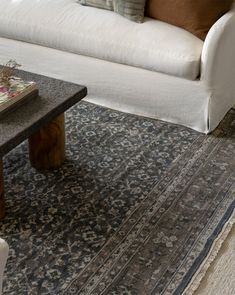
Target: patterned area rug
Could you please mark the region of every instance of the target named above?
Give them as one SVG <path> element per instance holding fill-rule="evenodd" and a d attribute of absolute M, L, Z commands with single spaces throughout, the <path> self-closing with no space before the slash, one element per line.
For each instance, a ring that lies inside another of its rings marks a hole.
<path fill-rule="evenodd" d="M 30 295 L 34 294 L 99 295 L 131 295 L 182 294 L 208 254 L 214 242 L 231 216 L 235 206 L 235 110 L 230 111 L 226 118 L 213 135 L 207 136 L 184 127 L 109 110 L 83 101 L 67 113 L 67 161 L 60 170 L 41 173 L 31 168 L 28 158 L 27 143 L 22 144 L 4 158 L 7 216 L 1 223 L 1 236 L 6 239 L 10 246 L 10 255 L 7 265 L 4 286 L 4 294 Z"/>

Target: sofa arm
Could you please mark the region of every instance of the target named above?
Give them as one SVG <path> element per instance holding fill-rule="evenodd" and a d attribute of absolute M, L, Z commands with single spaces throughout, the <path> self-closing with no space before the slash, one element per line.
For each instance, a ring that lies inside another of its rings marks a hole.
<path fill-rule="evenodd" d="M 235 7 L 226 14 L 218 20 L 210 30 L 205 41 L 203 48 L 201 60 L 201 80 L 213 98 L 215 96 L 223 95 L 223 99 L 225 98 L 233 99 L 235 104 Z"/>
<path fill-rule="evenodd" d="M 9 249 L 8 245 L 4 240 L 0 238 L 0 295 L 2 294 L 2 286 L 3 276 L 4 270 L 8 256 Z"/>

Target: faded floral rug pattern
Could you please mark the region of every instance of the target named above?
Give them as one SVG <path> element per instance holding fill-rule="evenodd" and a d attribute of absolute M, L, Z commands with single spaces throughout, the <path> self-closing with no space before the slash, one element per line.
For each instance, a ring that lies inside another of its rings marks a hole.
<path fill-rule="evenodd" d="M 235 110 L 230 111 L 226 118 L 213 135 L 207 136 L 184 127 L 122 113 L 82 102 L 67 113 L 67 159 L 61 170 L 46 172 L 38 172 L 31 168 L 28 158 L 27 143 L 22 144 L 4 158 L 7 217 L 1 222 L 0 235 L 10 244 L 10 255 L 5 272 L 4 294 L 31 295 L 35 294 L 98 295 L 134 295 L 181 294 L 208 253 L 213 243 L 234 210 L 235 188 Z"/>

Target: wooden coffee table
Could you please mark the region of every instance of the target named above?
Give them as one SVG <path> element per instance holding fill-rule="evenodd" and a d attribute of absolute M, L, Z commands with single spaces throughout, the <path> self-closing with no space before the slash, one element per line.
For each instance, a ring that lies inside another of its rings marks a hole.
<path fill-rule="evenodd" d="M 4 186 L 4 182 L 3 163 L 2 158 L 10 151 L 26 139 L 29 141 L 29 153 L 32 166 L 39 170 L 58 168 L 63 164 L 65 157 L 65 139 L 64 112 L 72 106 L 81 100 L 87 95 L 87 91 L 86 87 L 63 81 L 51 78 L 22 71 L 18 71 L 17 76 L 30 81 L 35 81 L 39 88 L 39 96 L 34 100 L 28 102 L 16 110 L 10 113 L 0 121 L 0 218 L 5 217 Z"/>

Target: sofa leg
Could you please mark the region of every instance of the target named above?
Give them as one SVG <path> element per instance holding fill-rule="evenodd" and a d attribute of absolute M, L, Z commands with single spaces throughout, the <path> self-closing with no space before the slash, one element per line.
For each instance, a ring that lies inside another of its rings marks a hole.
<path fill-rule="evenodd" d="M 3 164 L 1 159 L 0 161 L 0 219 L 4 218 L 5 214 L 5 206 L 4 191 L 4 187 L 3 170 Z"/>

